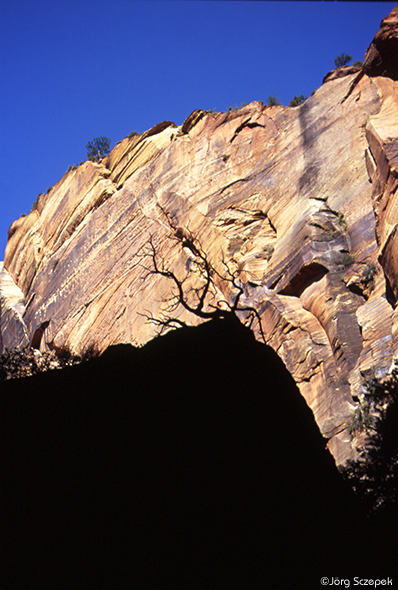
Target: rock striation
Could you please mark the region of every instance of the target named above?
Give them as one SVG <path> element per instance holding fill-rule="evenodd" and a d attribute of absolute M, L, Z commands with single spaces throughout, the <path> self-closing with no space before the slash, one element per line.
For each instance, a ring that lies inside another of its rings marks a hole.
<path fill-rule="evenodd" d="M 26 328 L 23 318 L 25 299 L 23 293 L 16 285 L 7 271 L 6 271 L 2 262 L 0 262 L 0 324 L 1 328 L 0 333 L 0 356 L 8 349 L 23 348 L 29 344 Z"/>
<path fill-rule="evenodd" d="M 396 8 L 383 22 L 372 46 L 379 47 L 379 61 L 386 66 L 375 70 L 369 49 L 362 69 L 329 78 L 305 103 L 297 107 L 267 106 L 257 101 L 229 114 L 194 111 L 181 126 L 165 121 L 145 133 L 124 139 L 99 163 L 87 162 L 71 170 L 45 195 L 41 195 L 34 211 L 11 224 L 4 265 L 25 298 L 24 310 L 16 317 L 14 346 L 26 339 L 42 351 L 67 349 L 78 356 L 93 347 L 101 352 L 114 343 L 144 344 L 155 336 L 159 327 L 149 320 L 163 315 L 176 286 L 165 276 L 151 273 L 151 244 L 160 263 L 182 280 L 189 274 L 190 298 L 203 284 L 195 251 L 177 236 L 190 236 L 199 245 L 216 272 L 205 302 L 208 307 L 232 302 L 241 288 L 240 304 L 255 309 L 262 326 L 245 311 L 238 314 L 243 323 L 250 323 L 257 339 L 266 341 L 281 357 L 309 406 L 337 464 L 354 456 L 360 441 L 352 440 L 346 428 L 363 391 L 364 379 L 385 376 L 398 356 L 398 320 L 395 305 L 398 295 L 397 225 L 398 221 L 398 80 L 390 67 L 392 42 L 379 44 L 379 39 L 397 39 Z M 180 321 L 194 325 L 202 321 L 179 305 L 172 312 Z"/>

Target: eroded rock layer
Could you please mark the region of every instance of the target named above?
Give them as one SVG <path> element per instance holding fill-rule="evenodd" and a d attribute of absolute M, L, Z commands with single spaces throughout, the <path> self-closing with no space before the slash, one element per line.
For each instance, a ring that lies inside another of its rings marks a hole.
<path fill-rule="evenodd" d="M 7 271 L 5 270 L 2 262 L 0 262 L 0 356 L 8 349 L 21 348 L 28 345 L 28 338 L 25 323 L 24 325 L 23 316 L 25 300 L 22 292 L 16 285 Z"/>
<path fill-rule="evenodd" d="M 233 302 L 237 291 L 229 279 L 234 272 L 242 289 L 241 306 L 254 307 L 261 319 L 261 331 L 257 322 L 251 322 L 257 338 L 265 340 L 282 358 L 311 409 L 337 463 L 342 463 L 354 455 L 356 440 L 352 441 L 346 427 L 361 395 L 365 378 L 386 375 L 398 353 L 398 322 L 394 307 L 398 292 L 398 193 L 398 81 L 356 70 L 341 77 L 330 78 L 300 107 L 265 106 L 256 101 L 235 112 L 223 113 L 194 112 L 181 127 L 166 121 L 144 134 L 126 138 L 100 163 L 87 162 L 67 173 L 47 194 L 40 197 L 35 210 L 11 225 L 4 264 L 26 299 L 22 323 L 28 340 L 42 350 L 67 348 L 76 355 L 92 347 L 102 351 L 113 343 L 143 344 L 155 336 L 158 327 L 147 319 L 162 317 L 173 293 L 173 283 L 166 277 L 151 273 L 150 243 L 163 265 L 181 279 L 194 267 L 196 253 L 175 236 L 193 236 L 217 272 L 206 302 L 209 307 L 221 301 Z M 172 314 L 190 325 L 201 321 L 179 305 Z M 199 289 L 202 278 L 193 271 L 190 285 Z M 241 312 L 241 321 L 249 321 L 249 314 Z"/>

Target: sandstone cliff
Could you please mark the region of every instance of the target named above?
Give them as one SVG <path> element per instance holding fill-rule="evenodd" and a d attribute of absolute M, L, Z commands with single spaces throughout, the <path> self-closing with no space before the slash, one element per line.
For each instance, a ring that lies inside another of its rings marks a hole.
<path fill-rule="evenodd" d="M 398 82 L 395 73 L 398 7 L 384 21 L 366 55 L 363 70 L 345 70 L 343 75 L 331 76 L 303 105 L 293 108 L 252 103 L 235 112 L 215 114 L 197 110 L 180 126 L 165 121 L 143 134 L 124 139 L 99 163 L 87 162 L 69 171 L 47 194 L 40 197 L 35 210 L 11 224 L 0 284 L 12 279 L 25 296 L 23 313 L 8 320 L 16 340 L 3 328 L 3 346 L 20 345 L 26 339 L 42 350 L 67 348 L 78 355 L 93 346 L 101 352 L 114 343 L 142 344 L 153 338 L 158 328 L 147 317 L 160 318 L 173 292 L 173 284 L 165 277 L 149 273 L 148 244 L 153 243 L 158 257 L 181 280 L 194 266 L 196 253 L 174 238 L 176 234 L 194 236 L 217 273 L 205 302 L 208 307 L 222 301 L 233 302 L 237 291 L 229 279 L 232 273 L 238 277 L 242 306 L 253 307 L 261 318 L 261 331 L 257 322 L 251 324 L 257 338 L 265 340 L 283 360 L 312 411 L 336 461 L 341 464 L 355 452 L 346 426 L 361 396 L 364 378 L 386 375 L 398 353 L 398 320 L 394 305 L 398 296 L 398 234 Z M 181 321 L 193 324 L 202 321 L 179 306 L 174 313 Z M 200 288 L 202 278 L 193 271 L 190 277 L 192 288 Z M 247 313 L 239 314 L 243 322 L 250 321 Z"/>

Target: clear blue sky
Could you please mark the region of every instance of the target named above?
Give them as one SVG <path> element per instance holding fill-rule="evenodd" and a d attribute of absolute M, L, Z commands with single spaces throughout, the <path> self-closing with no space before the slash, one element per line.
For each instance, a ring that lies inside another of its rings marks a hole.
<path fill-rule="evenodd" d="M 0 129 L 1 133 L 0 216 L 0 261 L 3 257 L 9 225 L 23 213 L 28 213 L 36 196 L 58 181 L 70 165 L 86 159 L 86 144 L 96 136 L 110 137 L 112 147 L 133 130 L 143 132 L 162 120 L 171 120 L 180 125 L 195 108 L 222 110 L 254 100 L 266 101 L 272 93 L 286 106 L 296 94 L 308 95 L 321 85 L 323 76 L 334 67 L 334 58 L 345 51 L 355 60 L 362 59 L 381 21 L 397 3 L 393 2 L 307 2 L 127 0 L 0 0 Z"/>

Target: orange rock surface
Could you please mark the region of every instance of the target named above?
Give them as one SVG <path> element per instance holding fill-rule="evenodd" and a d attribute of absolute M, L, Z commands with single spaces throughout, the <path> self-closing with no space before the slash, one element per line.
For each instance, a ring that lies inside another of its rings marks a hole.
<path fill-rule="evenodd" d="M 235 271 L 244 290 L 240 303 L 258 310 L 265 340 L 282 358 L 311 409 L 338 464 L 355 455 L 355 441 L 351 440 L 346 426 L 362 393 L 364 377 L 386 375 L 398 353 L 398 320 L 394 305 L 398 295 L 398 82 L 388 77 L 370 75 L 356 70 L 341 77 L 332 77 L 299 107 L 266 106 L 256 101 L 237 111 L 217 114 L 197 110 L 180 127 L 167 121 L 141 135 L 123 139 L 101 163 L 88 162 L 70 171 L 45 195 L 40 196 L 36 210 L 11 225 L 4 266 L 26 298 L 23 320 L 29 342 L 41 331 L 40 349 L 69 349 L 78 355 L 92 346 L 103 352 L 110 344 L 125 342 L 141 345 L 154 337 L 158 328 L 147 319 L 161 317 L 174 290 L 168 278 L 150 274 L 149 241 L 153 242 L 159 259 L 181 279 L 194 266 L 195 254 L 175 239 L 176 228 L 195 238 L 218 274 L 206 304 L 233 300 L 236 293 L 227 275 Z M 200 320 L 179 306 L 173 315 L 192 325 Z M 201 277 L 192 273 L 192 286 L 200 287 Z M 257 322 L 251 325 L 258 339 L 262 338 Z M 239 313 L 242 321 L 248 320 L 248 313 Z"/>

